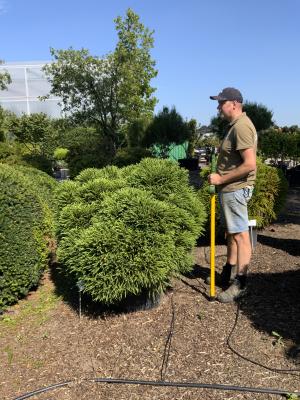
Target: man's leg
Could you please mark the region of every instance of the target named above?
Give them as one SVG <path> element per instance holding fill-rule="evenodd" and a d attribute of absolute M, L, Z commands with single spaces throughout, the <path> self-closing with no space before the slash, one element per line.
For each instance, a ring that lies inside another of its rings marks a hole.
<path fill-rule="evenodd" d="M 251 244 L 248 230 L 240 233 L 234 234 L 234 240 L 236 244 L 237 252 L 237 274 L 240 275 L 246 275 L 247 273 L 248 265 L 250 264 L 251 254 Z"/>
<path fill-rule="evenodd" d="M 248 266 L 250 262 L 251 256 L 251 245 L 248 231 L 232 234 L 233 240 L 235 242 L 235 246 L 232 244 L 229 251 L 232 251 L 231 256 L 234 255 L 235 247 L 236 245 L 237 257 L 237 273 L 231 285 L 228 289 L 224 291 L 218 296 L 218 300 L 225 303 L 234 301 L 238 297 L 245 292 L 247 281 L 247 272 Z M 232 257 L 231 260 L 235 260 Z"/>
<path fill-rule="evenodd" d="M 243 294 L 246 287 L 247 271 L 251 256 L 251 245 L 248 230 L 248 220 L 247 203 L 249 198 L 251 197 L 248 190 L 241 189 L 236 191 L 223 194 L 223 201 L 222 205 L 224 210 L 224 214 L 226 219 L 226 224 L 229 232 L 231 232 L 228 239 L 227 262 L 237 262 L 237 274 L 230 287 L 219 295 L 218 296 L 218 300 L 222 302 L 231 302 L 233 301 Z"/>
<path fill-rule="evenodd" d="M 227 258 L 225 266 L 224 264 L 223 266 L 220 278 L 220 282 L 219 282 L 222 287 L 227 287 L 234 279 L 237 273 L 237 245 L 233 235 L 226 232 L 227 250 Z M 206 283 L 210 283 L 210 277 L 206 278 Z"/>
<path fill-rule="evenodd" d="M 237 265 L 237 259 L 238 255 L 237 250 L 237 243 L 235 239 L 233 234 L 231 234 L 227 233 L 227 263 L 231 265 Z"/>

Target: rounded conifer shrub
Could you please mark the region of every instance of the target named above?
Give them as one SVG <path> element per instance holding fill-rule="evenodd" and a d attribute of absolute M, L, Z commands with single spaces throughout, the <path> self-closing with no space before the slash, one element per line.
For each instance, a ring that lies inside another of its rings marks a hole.
<path fill-rule="evenodd" d="M 79 175 L 77 175 L 75 179 L 77 182 L 84 183 L 99 178 L 104 178 L 113 180 L 121 177 L 121 172 L 119 168 L 115 166 L 108 166 L 101 169 L 93 168 L 88 168 L 81 171 Z"/>
<path fill-rule="evenodd" d="M 150 297 L 164 290 L 170 282 L 171 278 L 191 269 L 193 265 L 191 251 L 198 237 L 202 232 L 206 217 L 204 208 L 193 189 L 189 186 L 186 171 L 181 170 L 176 164 L 165 160 L 146 159 L 139 164 L 121 169 L 114 167 L 95 170 L 83 171 L 77 178 L 72 197 L 62 208 L 58 218 L 58 229 L 59 235 L 58 258 L 66 274 L 70 276 L 72 282 L 81 281 L 85 292 L 91 296 L 93 300 L 100 301 L 109 305 L 120 303 L 128 297 L 147 292 Z M 60 186 L 59 191 L 69 190 L 67 186 Z M 66 198 L 67 194 L 60 193 L 60 199 Z"/>
<path fill-rule="evenodd" d="M 118 303 L 130 295 L 137 295 L 147 288 L 149 295 L 159 292 L 164 289 L 171 276 L 178 272 L 174 236 L 176 225 L 176 210 L 170 210 L 168 205 L 153 198 L 149 192 L 136 189 L 126 188 L 105 197 L 99 209 L 89 221 L 91 225 L 87 228 L 78 229 L 75 234 L 76 226 L 66 226 L 66 234 L 60 242 L 58 256 L 66 269 L 75 279 L 83 283 L 84 289 L 95 301 L 99 301 L 109 304 Z M 81 208 L 81 216 L 88 214 L 86 206 Z"/>

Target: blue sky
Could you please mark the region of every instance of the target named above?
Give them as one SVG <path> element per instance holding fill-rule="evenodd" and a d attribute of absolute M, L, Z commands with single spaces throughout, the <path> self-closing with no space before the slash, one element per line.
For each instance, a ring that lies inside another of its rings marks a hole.
<path fill-rule="evenodd" d="M 7 61 L 50 60 L 49 47 L 64 48 L 71 46 L 75 48 L 87 48 L 95 55 L 103 55 L 114 49 L 117 40 L 113 19 L 119 15 L 124 15 L 128 6 L 138 13 L 146 26 L 154 30 L 155 46 L 151 54 L 157 63 L 158 76 L 153 82 L 159 102 L 156 111 L 166 105 L 170 106 L 174 105 L 184 118 L 196 118 L 201 125 L 208 124 L 212 116 L 216 114 L 216 103 L 208 99 L 209 95 L 216 94 L 224 87 L 231 86 L 239 88 L 247 100 L 264 104 L 274 112 L 274 119 L 278 125 L 300 124 L 300 0 L 253 0 L 249 1 L 235 0 L 230 1 L 214 0 L 205 1 L 197 0 L 87 0 L 0 0 L 0 59 Z"/>

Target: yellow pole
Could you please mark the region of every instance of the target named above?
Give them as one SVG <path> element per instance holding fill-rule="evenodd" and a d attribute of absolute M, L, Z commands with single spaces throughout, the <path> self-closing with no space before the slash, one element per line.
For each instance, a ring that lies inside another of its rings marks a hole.
<path fill-rule="evenodd" d="M 210 245 L 210 299 L 213 300 L 215 299 L 215 218 L 216 212 L 215 214 L 216 208 L 216 195 L 212 193 L 211 198 L 211 218 L 210 231 L 211 235 L 210 240 L 211 238 Z"/>

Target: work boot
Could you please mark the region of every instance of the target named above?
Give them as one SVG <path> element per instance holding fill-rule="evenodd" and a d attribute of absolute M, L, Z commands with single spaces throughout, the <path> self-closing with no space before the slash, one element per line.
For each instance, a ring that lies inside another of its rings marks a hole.
<path fill-rule="evenodd" d="M 236 275 L 237 271 L 237 267 L 236 265 L 232 265 L 228 263 L 226 263 L 223 267 L 220 277 L 221 278 L 216 278 L 216 284 L 217 284 L 222 287 L 225 287 L 232 283 Z M 210 284 L 211 280 L 211 276 L 207 276 L 205 280 L 206 285 L 207 284 Z"/>
<path fill-rule="evenodd" d="M 222 292 L 217 296 L 217 300 L 222 303 L 231 303 L 233 302 L 244 295 L 245 295 L 246 291 L 246 276 L 244 275 L 240 275 L 242 276 L 237 276 L 233 281 L 233 282 L 229 287 L 228 289 Z"/>

